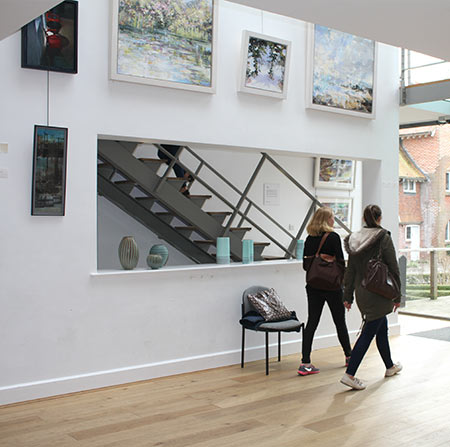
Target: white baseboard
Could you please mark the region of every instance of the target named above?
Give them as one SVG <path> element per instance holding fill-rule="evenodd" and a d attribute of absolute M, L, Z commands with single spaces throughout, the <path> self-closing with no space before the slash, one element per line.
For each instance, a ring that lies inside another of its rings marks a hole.
<path fill-rule="evenodd" d="M 172 360 L 109 370 L 101 371 L 80 375 L 63 377 L 40 381 L 15 384 L 10 386 L 0 387 L 0 405 L 8 404 L 76 392 L 99 388 L 129 383 L 161 377 L 232 365 L 240 363 L 240 349 Z M 321 349 L 338 345 L 336 334 L 314 337 L 314 349 Z M 260 346 L 246 348 L 245 355 L 245 362 L 265 359 L 265 345 Z M 300 360 L 301 339 L 282 342 L 282 355 L 298 354 Z M 398 335 L 401 327 L 397 324 L 390 326 L 390 335 Z M 275 357 L 277 342 L 270 344 L 271 350 L 270 355 Z M 356 340 L 356 331 L 349 333 L 352 341 Z"/>

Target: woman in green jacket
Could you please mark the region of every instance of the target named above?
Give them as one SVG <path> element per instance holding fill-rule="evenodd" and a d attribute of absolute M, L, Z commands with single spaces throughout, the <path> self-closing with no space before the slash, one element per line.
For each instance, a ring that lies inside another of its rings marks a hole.
<path fill-rule="evenodd" d="M 354 376 L 356 372 L 374 337 L 375 337 L 378 350 L 386 367 L 385 377 L 396 375 L 402 368 L 400 363 L 394 364 L 391 358 L 388 336 L 388 325 L 386 315 L 397 309 L 400 304 L 400 298 L 394 301 L 371 292 L 361 286 L 369 260 L 381 253 L 382 261 L 387 265 L 390 272 L 400 285 L 399 269 L 394 247 L 390 234 L 387 230 L 383 229 L 380 224 L 382 215 L 381 209 L 376 205 L 370 205 L 365 208 L 363 217 L 365 225 L 360 231 L 350 234 L 345 240 L 345 247 L 349 255 L 348 264 L 344 279 L 344 292 L 343 297 L 344 305 L 349 311 L 353 302 L 353 295 L 355 291 L 357 305 L 362 315 L 364 324 L 360 335 L 354 347 L 346 372 L 340 382 L 354 389 L 360 390 L 365 388 L 365 384 Z"/>

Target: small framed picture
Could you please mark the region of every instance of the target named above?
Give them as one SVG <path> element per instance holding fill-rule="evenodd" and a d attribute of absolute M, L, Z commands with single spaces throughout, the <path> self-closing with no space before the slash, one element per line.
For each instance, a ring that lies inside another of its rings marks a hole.
<path fill-rule="evenodd" d="M 287 92 L 291 42 L 288 41 L 248 31 L 244 31 L 243 36 L 243 43 L 240 84 L 239 91 L 249 93 L 274 97 L 282 99 L 286 98 Z"/>
<path fill-rule="evenodd" d="M 377 45 L 375 41 L 346 33 L 323 26 L 310 24 L 308 31 L 308 40 L 306 102 L 306 107 L 319 110 L 373 119 L 375 118 Z"/>
<path fill-rule="evenodd" d="M 201 0 L 197 1 L 179 0 L 147 0 L 143 1 L 129 0 L 111 0 L 112 13 L 110 75 L 113 80 L 137 83 L 209 93 L 215 93 L 215 88 L 217 49 L 218 0 Z"/>
<path fill-rule="evenodd" d="M 66 128 L 43 126 L 36 125 L 34 131 L 33 173 L 32 186 L 32 201 L 31 214 L 43 216 L 65 216 L 66 163 L 67 155 L 67 145 L 68 129 Z"/>
<path fill-rule="evenodd" d="M 66 0 L 35 19 L 22 28 L 22 60 L 21 67 L 27 68 L 70 73 L 77 73 L 77 51 L 78 29 L 78 2 L 73 0 Z"/>
<path fill-rule="evenodd" d="M 351 230 L 352 214 L 352 208 L 353 200 L 352 198 L 328 197 L 316 197 L 321 202 L 322 206 L 330 208 L 338 219 Z M 338 233 L 347 235 L 347 232 L 340 225 L 336 223 L 335 226 L 335 231 Z"/>
<path fill-rule="evenodd" d="M 350 190 L 354 189 L 355 169 L 356 162 L 354 160 L 326 158 L 322 157 L 317 157 L 315 163 L 314 186 L 320 188 L 341 189 Z"/>

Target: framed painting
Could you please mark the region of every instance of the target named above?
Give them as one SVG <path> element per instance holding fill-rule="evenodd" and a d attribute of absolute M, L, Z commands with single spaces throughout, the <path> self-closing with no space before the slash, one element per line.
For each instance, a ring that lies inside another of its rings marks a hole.
<path fill-rule="evenodd" d="M 341 189 L 350 190 L 354 189 L 355 169 L 356 162 L 352 160 L 317 157 L 315 163 L 314 186 L 320 188 Z"/>
<path fill-rule="evenodd" d="M 289 65 L 290 61 L 291 43 L 288 41 L 244 30 L 243 37 L 241 71 L 239 91 L 249 93 L 274 97 L 282 99 L 286 98 L 287 92 Z"/>
<path fill-rule="evenodd" d="M 112 0 L 111 79 L 116 80 L 211 93 L 215 93 L 217 16 L 218 12 L 217 0 Z"/>
<path fill-rule="evenodd" d="M 68 129 L 66 128 L 43 126 L 36 125 L 34 131 L 33 173 L 32 186 L 32 201 L 31 214 L 45 216 L 64 216 L 65 212 L 66 163 L 67 155 L 67 145 Z"/>
<path fill-rule="evenodd" d="M 22 28 L 22 50 L 21 67 L 27 68 L 70 73 L 77 73 L 78 19 L 78 1 L 66 0 L 35 19 Z"/>
<path fill-rule="evenodd" d="M 316 197 L 321 202 L 323 206 L 331 208 L 335 216 L 345 225 L 351 230 L 352 208 L 353 199 L 349 198 L 333 197 L 334 198 L 326 197 Z M 348 234 L 345 230 L 336 223 L 335 228 L 336 232 L 342 234 Z"/>
<path fill-rule="evenodd" d="M 374 41 L 318 25 L 310 25 L 308 33 L 307 93 L 306 107 L 326 111 L 373 119 L 375 118 L 377 45 Z"/>

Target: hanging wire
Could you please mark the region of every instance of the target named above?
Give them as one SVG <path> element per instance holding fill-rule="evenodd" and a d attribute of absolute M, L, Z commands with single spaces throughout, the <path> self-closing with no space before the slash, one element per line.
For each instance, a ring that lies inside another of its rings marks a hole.
<path fill-rule="evenodd" d="M 49 71 L 47 71 L 47 126 L 49 126 Z"/>

